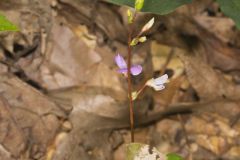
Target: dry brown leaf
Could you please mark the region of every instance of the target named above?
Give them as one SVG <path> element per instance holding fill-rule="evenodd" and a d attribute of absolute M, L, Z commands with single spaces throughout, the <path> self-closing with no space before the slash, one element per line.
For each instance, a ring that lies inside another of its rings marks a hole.
<path fill-rule="evenodd" d="M 46 146 L 52 141 L 60 126 L 60 122 L 58 118 L 59 117 L 63 118 L 67 116 L 56 104 L 51 101 L 45 96 L 39 92 L 29 86 L 17 78 L 11 75 L 1 75 L 0 83 L 1 97 L 1 106 L 0 110 L 1 114 L 1 119 L 0 123 L 1 129 L 1 144 L 12 156 L 17 157 L 23 156 L 27 151 L 30 155 L 24 158 L 39 158 L 43 157 L 46 151 Z"/>
<path fill-rule="evenodd" d="M 189 55 L 179 54 L 179 55 L 183 62 L 185 66 L 186 72 L 188 79 L 193 87 L 196 91 L 201 99 L 202 100 L 211 100 L 219 98 L 223 98 L 225 97 L 229 99 L 239 99 L 240 97 L 240 87 L 235 85 L 230 81 L 226 79 L 225 78 L 224 76 L 215 70 L 203 60 L 200 56 L 194 55 Z"/>

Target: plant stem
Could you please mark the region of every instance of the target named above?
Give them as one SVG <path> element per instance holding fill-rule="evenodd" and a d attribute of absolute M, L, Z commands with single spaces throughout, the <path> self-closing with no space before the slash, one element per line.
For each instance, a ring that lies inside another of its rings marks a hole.
<path fill-rule="evenodd" d="M 129 108 L 130 120 L 131 138 L 131 142 L 134 142 L 134 114 L 133 107 L 132 92 L 132 85 L 131 76 L 130 72 L 131 74 L 130 68 L 131 70 L 131 52 L 132 52 L 130 44 L 131 42 L 131 33 L 129 33 L 128 38 L 128 54 L 127 63 L 128 61 L 127 66 L 128 70 L 127 74 L 128 86 L 129 104 Z"/>
<path fill-rule="evenodd" d="M 133 25 L 132 23 L 129 27 L 128 36 L 128 49 L 127 66 L 128 70 L 127 71 L 128 90 L 129 102 L 129 114 L 130 122 L 131 138 L 131 142 L 134 142 L 134 114 L 132 93 L 132 88 L 131 71 L 131 57 L 132 49 L 130 43 L 131 45 L 133 30 L 133 26 L 131 25 Z M 134 12 L 133 19 L 133 24 L 135 19 L 136 16 L 136 12 Z"/>
<path fill-rule="evenodd" d="M 146 83 L 138 90 L 137 95 L 141 95 L 140 94 L 146 87 Z"/>

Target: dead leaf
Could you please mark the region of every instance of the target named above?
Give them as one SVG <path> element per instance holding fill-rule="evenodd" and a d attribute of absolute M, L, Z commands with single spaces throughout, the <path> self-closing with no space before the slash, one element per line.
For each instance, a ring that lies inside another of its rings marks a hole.
<path fill-rule="evenodd" d="M 1 106 L 0 110 L 1 114 L 1 119 L 0 123 L 1 129 L 0 136 L 1 140 L 1 144 L 12 156 L 17 157 L 23 156 L 26 152 L 30 153 L 29 157 L 25 158 L 38 158 L 43 157 L 46 151 L 46 147 L 51 141 L 55 136 L 60 126 L 60 122 L 58 117 L 66 118 L 66 113 L 59 109 L 57 105 L 51 101 L 45 96 L 39 92 L 29 86 L 17 78 L 11 75 L 1 75 L 0 83 L 1 97 Z"/>

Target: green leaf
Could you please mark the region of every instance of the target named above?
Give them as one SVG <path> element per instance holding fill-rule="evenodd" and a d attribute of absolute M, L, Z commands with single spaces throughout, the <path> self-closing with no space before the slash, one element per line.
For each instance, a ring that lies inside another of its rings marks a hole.
<path fill-rule="evenodd" d="M 240 29 L 240 0 L 217 0 L 217 1 L 220 5 L 221 10 L 225 13 L 224 14 L 228 16 L 234 20 L 238 29 Z"/>
<path fill-rule="evenodd" d="M 167 160 L 182 160 L 184 159 L 180 156 L 174 153 L 170 153 L 168 154 L 167 155 Z"/>
<path fill-rule="evenodd" d="M 178 7 L 192 2 L 192 0 L 145 0 L 143 8 L 140 10 L 144 12 L 149 12 L 162 15 L 167 14 L 173 11 Z M 134 0 L 106 0 L 109 2 L 120 5 L 125 5 L 130 6 L 134 8 L 135 5 Z"/>
<path fill-rule="evenodd" d="M 135 8 L 138 12 L 139 11 L 143 8 L 144 2 L 144 0 L 135 0 Z"/>
<path fill-rule="evenodd" d="M 0 14 L 0 31 L 18 31 L 19 30 L 17 26 L 16 26 L 8 20 L 7 21 L 6 17 Z"/>

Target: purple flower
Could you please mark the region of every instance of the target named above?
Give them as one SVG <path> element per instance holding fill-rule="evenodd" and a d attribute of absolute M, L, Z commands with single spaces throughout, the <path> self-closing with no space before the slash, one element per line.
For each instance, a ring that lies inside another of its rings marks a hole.
<path fill-rule="evenodd" d="M 127 64 L 123 57 L 119 54 L 118 53 L 115 57 L 115 61 L 119 68 L 118 72 L 121 73 L 126 74 L 127 72 Z M 135 65 L 131 66 L 130 70 L 132 75 L 137 76 L 135 75 L 139 75 L 142 71 L 142 66 L 140 65 Z"/>

